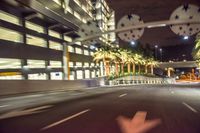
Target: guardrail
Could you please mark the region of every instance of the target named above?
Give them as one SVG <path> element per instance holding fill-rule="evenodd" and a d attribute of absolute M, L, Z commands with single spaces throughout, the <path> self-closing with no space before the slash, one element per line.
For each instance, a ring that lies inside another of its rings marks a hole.
<path fill-rule="evenodd" d="M 146 84 L 167 84 L 167 81 L 163 80 L 112 80 L 114 81 L 109 81 L 108 84 L 111 85 L 131 85 Z"/>

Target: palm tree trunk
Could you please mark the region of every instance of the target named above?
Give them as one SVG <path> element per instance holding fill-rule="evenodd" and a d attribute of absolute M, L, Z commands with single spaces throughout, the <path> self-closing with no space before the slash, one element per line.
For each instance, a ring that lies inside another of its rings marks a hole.
<path fill-rule="evenodd" d="M 135 64 L 133 62 L 132 66 L 133 64 L 133 68 L 132 73 L 135 74 Z"/>
<path fill-rule="evenodd" d="M 106 76 L 109 76 L 109 70 L 110 72 L 109 67 L 109 62 L 104 59 L 103 58 L 105 69 L 106 74 L 105 72 Z"/>
<path fill-rule="evenodd" d="M 109 61 L 106 61 L 106 76 L 109 76 L 110 72 L 110 70 Z"/>
<path fill-rule="evenodd" d="M 117 77 L 119 73 L 118 65 L 118 62 L 115 62 L 115 70 Z"/>
<path fill-rule="evenodd" d="M 124 63 L 122 63 L 121 66 L 122 75 L 124 75 Z"/>
<path fill-rule="evenodd" d="M 154 69 L 152 64 L 151 66 L 151 72 L 152 76 L 154 73 L 153 69 Z"/>
<path fill-rule="evenodd" d="M 149 66 L 145 65 L 145 74 L 149 73 L 148 72 L 148 67 Z"/>
<path fill-rule="evenodd" d="M 130 64 L 129 62 L 127 66 L 128 72 L 129 74 L 130 72 Z"/>
<path fill-rule="evenodd" d="M 138 65 L 138 72 L 140 75 L 141 71 L 141 65 Z"/>

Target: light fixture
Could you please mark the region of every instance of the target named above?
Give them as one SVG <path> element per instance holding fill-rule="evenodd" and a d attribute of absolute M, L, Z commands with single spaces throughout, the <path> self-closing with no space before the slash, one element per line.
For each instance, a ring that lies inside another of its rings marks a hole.
<path fill-rule="evenodd" d="M 29 66 L 28 65 L 24 65 L 23 68 L 24 69 L 29 69 Z"/>
<path fill-rule="evenodd" d="M 158 48 L 158 45 L 155 45 L 155 48 Z"/>
<path fill-rule="evenodd" d="M 92 45 L 91 44 L 90 49 L 94 49 L 92 50 L 96 49 L 96 47 Z"/>
<path fill-rule="evenodd" d="M 151 28 L 160 27 L 164 27 L 168 25 L 164 24 L 158 24 L 156 25 L 151 25 L 147 26 L 147 28 Z"/>
<path fill-rule="evenodd" d="M 135 41 L 131 41 L 130 43 L 131 45 L 135 45 Z"/>
<path fill-rule="evenodd" d="M 189 38 L 189 36 L 184 36 L 183 38 L 184 40 L 188 40 Z"/>

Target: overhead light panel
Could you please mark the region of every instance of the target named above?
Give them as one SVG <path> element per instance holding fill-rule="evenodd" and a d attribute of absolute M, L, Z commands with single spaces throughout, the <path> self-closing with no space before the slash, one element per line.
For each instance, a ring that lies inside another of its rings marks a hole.
<path fill-rule="evenodd" d="M 151 28 L 160 27 L 164 27 L 168 25 L 164 24 L 159 24 L 157 25 L 151 25 L 147 26 L 147 28 Z"/>

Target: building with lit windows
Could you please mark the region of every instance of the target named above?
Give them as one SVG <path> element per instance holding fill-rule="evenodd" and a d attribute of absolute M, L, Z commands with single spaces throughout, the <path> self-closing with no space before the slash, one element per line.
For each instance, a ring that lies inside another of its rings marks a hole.
<path fill-rule="evenodd" d="M 103 62 L 97 63 L 93 62 L 92 54 L 95 52 L 96 48 L 90 47 L 90 44 L 84 45 L 79 42 L 72 45 L 67 45 L 80 36 L 78 34 L 79 26 L 82 24 L 92 20 L 97 21 L 102 32 L 105 31 L 115 29 L 115 12 L 108 7 L 107 3 L 103 0 L 92 1 L 90 0 L 8 0 L 10 1 L 2 0 L 0 8 L 0 79 L 11 79 L 42 80 L 55 80 L 70 79 L 68 80 L 85 79 L 98 77 L 104 75 Z M 115 41 L 115 33 L 102 36 L 100 39 L 105 44 L 110 44 Z"/>

